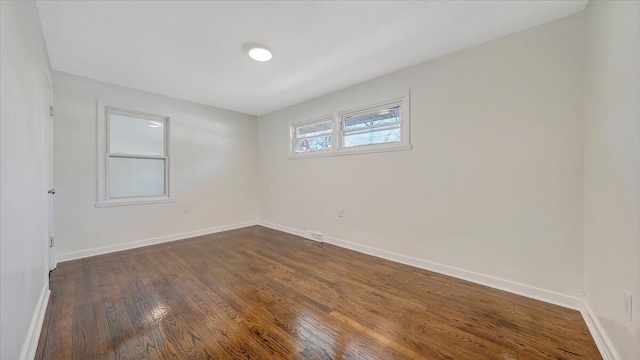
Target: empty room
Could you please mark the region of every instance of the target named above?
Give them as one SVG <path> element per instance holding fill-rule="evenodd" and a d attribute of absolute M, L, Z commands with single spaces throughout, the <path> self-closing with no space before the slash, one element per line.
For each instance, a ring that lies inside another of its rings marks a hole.
<path fill-rule="evenodd" d="M 337 1 L 61 1 L 0 1 L 0 360 L 143 359 L 579 359 L 640 360 L 640 0 Z"/>

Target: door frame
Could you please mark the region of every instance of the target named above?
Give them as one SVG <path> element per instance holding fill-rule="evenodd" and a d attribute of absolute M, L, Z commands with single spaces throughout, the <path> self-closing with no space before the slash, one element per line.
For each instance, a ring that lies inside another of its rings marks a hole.
<path fill-rule="evenodd" d="M 50 238 L 54 237 L 54 195 L 47 192 L 51 189 L 54 189 L 53 178 L 53 117 L 51 114 L 51 108 L 53 105 L 53 86 L 50 71 L 46 63 L 44 66 L 44 99 L 43 103 L 44 117 L 44 179 L 46 199 L 46 203 L 45 218 L 46 222 L 45 245 L 46 249 L 45 254 L 45 267 L 46 278 L 48 278 L 48 273 L 55 268 L 57 264 L 55 260 L 54 251 L 54 247 L 50 247 Z"/>

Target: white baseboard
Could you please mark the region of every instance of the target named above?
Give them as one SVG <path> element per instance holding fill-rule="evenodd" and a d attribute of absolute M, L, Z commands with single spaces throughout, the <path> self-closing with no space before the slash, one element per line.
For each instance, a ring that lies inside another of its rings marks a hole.
<path fill-rule="evenodd" d="M 585 300 L 580 311 L 593 338 L 604 360 L 617 360 L 621 359 L 603 328 L 597 318 L 588 304 L 589 303 Z"/>
<path fill-rule="evenodd" d="M 51 293 L 47 285 L 45 285 L 42 290 L 34 313 L 22 349 L 20 359 L 26 360 L 30 360 L 34 359 L 36 352 L 42 328 L 49 299 Z"/>
<path fill-rule="evenodd" d="M 429 261 L 387 251 L 347 241 L 329 237 L 325 237 L 324 241 L 328 243 L 385 259 L 431 271 L 479 284 L 493 288 L 513 293 L 545 302 L 576 310 L 580 310 L 582 306 L 582 300 L 578 298 L 563 294 L 499 278 L 441 264 Z"/>
<path fill-rule="evenodd" d="M 258 224 L 259 225 L 291 234 L 293 234 L 301 237 L 305 237 L 305 233 L 304 231 L 289 227 L 269 222 L 263 221 L 259 221 Z"/>
<path fill-rule="evenodd" d="M 576 310 L 582 310 L 582 299 L 563 294 L 503 279 L 432 262 L 363 245 L 348 241 L 325 236 L 324 242 L 352 250 L 400 263 L 435 272 L 520 295 L 556 305 Z M 264 221 L 261 221 L 257 224 L 267 227 L 300 236 L 305 237 L 305 231 Z"/>
<path fill-rule="evenodd" d="M 602 327 L 586 301 L 579 298 L 511 281 L 469 271 L 403 255 L 351 242 L 343 240 L 325 236 L 324 242 L 359 252 L 435 272 L 524 296 L 571 309 L 580 311 L 595 342 L 604 360 L 619 360 L 620 358 Z M 259 225 L 306 238 L 303 230 L 293 228 L 260 220 Z"/>
<path fill-rule="evenodd" d="M 552 304 L 580 311 L 602 355 L 605 360 L 619 360 L 618 356 L 598 321 L 586 302 L 579 298 L 499 278 L 441 264 L 363 245 L 348 241 L 325 236 L 324 242 L 359 252 L 453 277 L 531 298 Z M 74 252 L 55 256 L 56 263 L 119 251 L 179 240 L 256 225 L 262 226 L 299 236 L 309 240 L 313 240 L 306 237 L 306 231 L 265 221 L 240 223 L 143 240 L 117 245 Z M 50 292 L 47 288 L 41 296 L 40 309 L 32 322 L 29 343 L 25 343 L 23 350 L 23 359 L 32 359 L 36 350 Z"/>
<path fill-rule="evenodd" d="M 91 249 L 79 251 L 58 255 L 55 258 L 56 264 L 67 261 L 115 252 L 119 251 L 132 249 L 146 246 L 185 239 L 205 235 L 256 225 L 257 221 L 249 221 L 251 222 L 246 222 L 193 231 L 182 233 L 163 236 L 149 239 L 141 240 L 115 245 Z"/>

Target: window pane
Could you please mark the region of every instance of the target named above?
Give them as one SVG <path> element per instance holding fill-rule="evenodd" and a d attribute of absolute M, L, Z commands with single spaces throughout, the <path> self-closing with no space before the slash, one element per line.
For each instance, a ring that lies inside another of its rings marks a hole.
<path fill-rule="evenodd" d="M 321 136 L 313 138 L 307 138 L 297 139 L 295 142 L 295 147 L 294 152 L 298 153 L 301 152 L 314 151 L 319 150 L 330 149 L 332 140 L 331 139 L 331 135 L 327 135 L 325 136 Z"/>
<path fill-rule="evenodd" d="M 302 126 L 296 128 L 296 137 L 310 137 L 322 135 L 326 134 L 330 134 L 332 131 L 332 119 L 327 121 L 321 122 L 308 125 Z"/>
<path fill-rule="evenodd" d="M 165 159 L 145 159 L 133 158 L 109 157 L 109 197 L 114 198 L 152 196 L 160 196 L 165 194 Z"/>
<path fill-rule="evenodd" d="M 371 131 L 363 132 L 349 133 L 344 135 L 344 147 L 351 147 L 365 145 L 400 142 L 400 129 L 399 124 L 393 125 L 393 126 L 375 129 Z"/>
<path fill-rule="evenodd" d="M 160 121 L 110 113 L 108 114 L 109 128 L 109 145 L 110 153 L 116 153 L 138 155 L 164 155 L 165 121 Z"/>
<path fill-rule="evenodd" d="M 400 121 L 400 106 L 396 106 L 394 107 L 377 109 L 366 113 L 350 116 L 344 118 L 344 130 L 351 130 L 364 129 L 377 126 L 396 123 Z"/>

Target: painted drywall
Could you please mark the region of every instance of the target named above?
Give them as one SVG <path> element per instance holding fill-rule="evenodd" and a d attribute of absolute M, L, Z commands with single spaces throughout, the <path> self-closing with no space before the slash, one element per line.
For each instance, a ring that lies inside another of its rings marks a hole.
<path fill-rule="evenodd" d="M 18 2 L 1 1 L 0 6 L 0 75 L 1 79 L 0 104 L 0 272 L 0 359 L 19 359 L 25 356 L 39 309 L 41 296 L 49 288 L 46 263 L 48 254 L 46 245 L 47 233 L 45 178 L 44 106 L 45 72 L 50 67 L 36 4 L 30 1 Z"/>
<path fill-rule="evenodd" d="M 584 18 L 579 14 L 515 34 L 353 87 L 259 117 L 260 220 L 297 229 L 319 231 L 330 237 L 507 280 L 571 296 L 581 297 L 583 278 L 583 206 L 582 109 Z M 290 123 L 395 97 L 411 89 L 411 150 L 394 152 L 289 160 L 288 156 Z M 338 208 L 344 208 L 344 217 L 338 217 Z"/>
<path fill-rule="evenodd" d="M 620 359 L 640 359 L 640 255 L 640 4 L 635 1 L 591 1 L 586 11 L 587 27 L 587 57 L 584 104 L 585 125 L 584 130 L 585 214 L 585 293 L 587 302 L 610 343 Z M 623 289 L 632 294 L 634 301 L 632 322 L 625 319 Z"/>
<path fill-rule="evenodd" d="M 54 72 L 55 93 L 54 148 L 54 182 L 57 190 L 55 208 L 56 257 L 73 258 L 75 253 L 101 248 L 116 248 L 133 242 L 200 231 L 234 224 L 257 221 L 258 215 L 257 168 L 257 125 L 255 117 L 118 86 L 59 72 Z M 97 100 L 131 109 L 171 117 L 170 135 L 171 160 L 170 167 L 171 195 L 176 201 L 172 203 L 96 208 L 97 190 Z"/>

